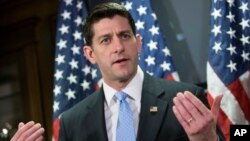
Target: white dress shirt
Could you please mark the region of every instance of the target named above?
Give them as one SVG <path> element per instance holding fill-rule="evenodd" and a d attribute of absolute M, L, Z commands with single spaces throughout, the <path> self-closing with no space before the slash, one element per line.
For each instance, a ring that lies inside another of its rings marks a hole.
<path fill-rule="evenodd" d="M 116 131 L 118 119 L 119 109 L 119 103 L 114 97 L 114 95 L 117 91 L 109 86 L 104 82 L 103 81 L 103 86 L 105 98 L 104 106 L 105 114 L 106 127 L 109 141 L 116 141 Z M 139 121 L 139 117 L 141 106 L 141 99 L 142 87 L 144 76 L 144 75 L 140 67 L 138 66 L 137 72 L 133 79 L 132 79 L 129 83 L 122 91 L 128 94 L 127 101 L 129 103 L 133 116 L 135 131 L 137 137 L 137 133 Z"/>

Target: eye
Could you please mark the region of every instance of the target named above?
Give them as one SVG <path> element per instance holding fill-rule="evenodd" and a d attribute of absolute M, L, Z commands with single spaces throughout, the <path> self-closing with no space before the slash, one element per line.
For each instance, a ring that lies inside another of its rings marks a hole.
<path fill-rule="evenodd" d="M 104 44 L 109 44 L 110 43 L 110 39 L 107 37 L 104 38 L 100 40 L 102 41 L 99 43 Z"/>
<path fill-rule="evenodd" d="M 129 33 L 125 33 L 121 35 L 122 40 L 127 40 L 131 38 L 131 35 Z"/>

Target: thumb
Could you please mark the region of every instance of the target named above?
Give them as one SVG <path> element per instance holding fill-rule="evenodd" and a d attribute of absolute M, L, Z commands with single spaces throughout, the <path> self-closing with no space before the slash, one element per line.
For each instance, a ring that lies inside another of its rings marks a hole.
<path fill-rule="evenodd" d="M 213 104 L 211 108 L 211 112 L 213 113 L 214 117 L 216 117 L 216 120 L 219 112 L 220 106 L 220 105 L 223 95 L 218 95 L 220 96 L 215 97 Z"/>

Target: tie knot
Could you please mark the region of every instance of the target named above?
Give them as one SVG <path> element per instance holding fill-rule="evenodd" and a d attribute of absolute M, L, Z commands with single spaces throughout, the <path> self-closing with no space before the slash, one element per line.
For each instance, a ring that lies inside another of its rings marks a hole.
<path fill-rule="evenodd" d="M 127 99 L 127 94 L 121 91 L 120 91 L 116 93 L 115 96 L 119 101 L 125 101 L 126 97 Z"/>

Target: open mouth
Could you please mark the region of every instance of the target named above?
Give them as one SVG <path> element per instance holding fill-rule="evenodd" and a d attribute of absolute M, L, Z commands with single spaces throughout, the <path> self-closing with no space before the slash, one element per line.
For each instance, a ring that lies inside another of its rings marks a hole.
<path fill-rule="evenodd" d="M 123 63 L 129 60 L 125 58 L 121 58 L 123 59 L 119 59 L 114 62 L 114 64 L 116 64 L 119 63 L 117 64 Z"/>

